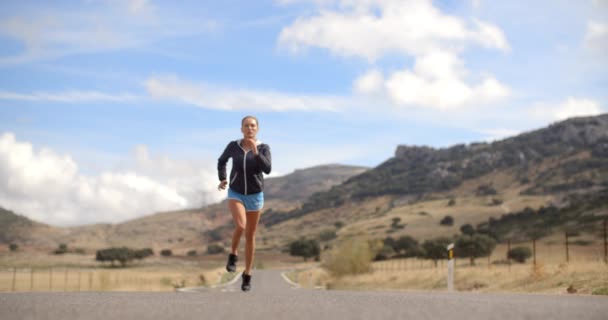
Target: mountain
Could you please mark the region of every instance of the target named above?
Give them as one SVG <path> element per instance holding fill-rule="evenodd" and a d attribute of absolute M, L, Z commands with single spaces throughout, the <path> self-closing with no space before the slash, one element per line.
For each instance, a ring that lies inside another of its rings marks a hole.
<path fill-rule="evenodd" d="M 468 145 L 462 144 L 440 149 L 422 146 L 398 146 L 394 156 L 375 168 L 353 177 L 325 192 L 315 193 L 298 209 L 282 217 L 288 219 L 318 210 L 338 207 L 349 201 L 363 201 L 369 198 L 384 196 L 419 198 L 429 193 L 446 192 L 457 188 L 467 181 L 498 171 L 509 171 L 510 175 L 527 188 L 521 194 L 536 195 L 556 194 L 567 192 L 581 192 L 597 190 L 608 186 L 608 113 L 600 116 L 575 118 L 560 122 L 544 128 L 492 143 L 475 143 Z M 477 193 L 496 193 L 495 186 L 491 184 L 478 187 Z"/>
<path fill-rule="evenodd" d="M 299 201 L 303 201 L 310 197 L 313 193 L 326 191 L 335 185 L 339 185 L 346 180 L 351 177 L 362 173 L 369 169 L 365 167 L 340 165 L 338 164 L 332 164 L 328 165 L 324 165 L 303 169 L 296 170 L 292 173 L 281 177 L 271 178 L 266 179 L 264 192 L 266 200 Z"/>
<path fill-rule="evenodd" d="M 68 227 L 57 227 L 36 222 L 7 210 L 0 209 L 0 243 L 19 243 L 21 247 L 28 246 L 48 249 L 55 248 L 61 243 L 67 244 L 69 248 L 100 248 L 110 246 L 150 247 L 157 251 L 166 248 L 172 248 L 180 254 L 209 242 L 217 240 L 217 236 L 208 232 L 222 226 L 230 225 L 232 220 L 225 202 L 200 208 L 158 213 L 115 224 L 98 224 Z M 299 170 L 281 177 L 269 178 L 265 180 L 265 191 L 266 199 L 265 210 L 290 209 L 301 205 L 301 201 L 309 197 L 312 193 L 324 191 L 352 176 L 368 169 L 361 167 L 338 165 L 325 165 Z"/>

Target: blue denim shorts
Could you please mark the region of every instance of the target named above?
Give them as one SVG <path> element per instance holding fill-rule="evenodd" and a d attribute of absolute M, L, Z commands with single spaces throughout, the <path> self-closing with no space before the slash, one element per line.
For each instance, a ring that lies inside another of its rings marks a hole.
<path fill-rule="evenodd" d="M 228 199 L 231 199 L 239 201 L 243 204 L 247 212 L 254 211 L 259 211 L 263 208 L 264 202 L 264 197 L 263 192 L 253 194 L 245 195 L 239 193 L 235 191 L 228 187 Z"/>

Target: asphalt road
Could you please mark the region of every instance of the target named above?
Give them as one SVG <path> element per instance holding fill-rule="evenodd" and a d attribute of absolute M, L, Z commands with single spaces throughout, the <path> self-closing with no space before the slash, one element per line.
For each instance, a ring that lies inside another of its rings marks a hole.
<path fill-rule="evenodd" d="M 567 320 L 608 319 L 608 297 L 590 296 L 523 294 L 452 293 L 442 292 L 362 292 L 311 290 L 293 287 L 283 280 L 278 270 L 258 270 L 253 274 L 252 291 L 246 293 L 240 292 L 240 281 L 224 287 L 211 289 L 190 289 L 186 292 L 153 293 L 141 292 L 113 292 L 47 293 L 43 292 L 25 293 L 0 293 L 0 319 L 54 319 L 58 320 L 81 319 L 236 319 L 392 319 L 562 319 Z"/>

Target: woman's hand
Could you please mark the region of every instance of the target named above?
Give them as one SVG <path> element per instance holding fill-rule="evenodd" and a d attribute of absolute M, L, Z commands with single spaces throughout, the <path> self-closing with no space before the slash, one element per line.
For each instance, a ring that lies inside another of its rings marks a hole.
<path fill-rule="evenodd" d="M 225 190 L 227 185 L 227 180 L 222 180 L 218 186 L 218 191 L 221 190 Z"/>
<path fill-rule="evenodd" d="M 246 138 L 243 142 L 245 148 L 253 151 L 254 155 L 257 155 L 258 153 L 256 142 L 256 139 Z"/>

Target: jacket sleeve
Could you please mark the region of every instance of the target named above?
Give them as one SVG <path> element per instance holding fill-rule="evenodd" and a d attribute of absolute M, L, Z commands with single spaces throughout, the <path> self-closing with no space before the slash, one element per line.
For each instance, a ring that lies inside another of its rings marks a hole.
<path fill-rule="evenodd" d="M 226 166 L 227 162 L 230 157 L 230 149 L 231 143 L 229 143 L 221 155 L 218 159 L 218 163 L 217 167 L 218 171 L 218 177 L 220 181 L 226 180 L 227 175 L 226 174 Z"/>
<path fill-rule="evenodd" d="M 264 173 L 269 174 L 271 171 L 271 155 L 270 148 L 267 144 L 264 148 L 260 148 L 260 149 L 256 158 L 258 164 Z"/>

